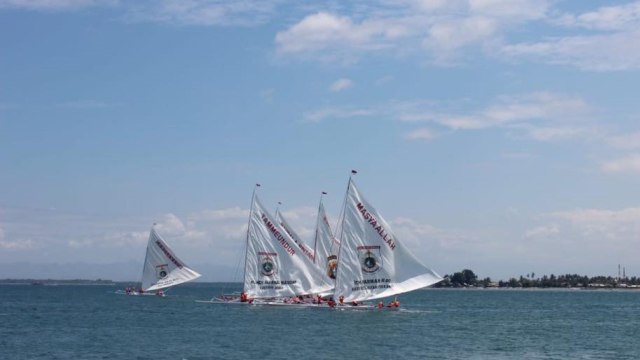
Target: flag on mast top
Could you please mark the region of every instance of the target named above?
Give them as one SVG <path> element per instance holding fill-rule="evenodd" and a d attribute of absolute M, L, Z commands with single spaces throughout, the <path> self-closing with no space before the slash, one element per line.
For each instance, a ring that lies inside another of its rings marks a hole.
<path fill-rule="evenodd" d="M 351 172 L 353 175 L 357 174 L 357 171 L 355 170 L 351 170 Z"/>

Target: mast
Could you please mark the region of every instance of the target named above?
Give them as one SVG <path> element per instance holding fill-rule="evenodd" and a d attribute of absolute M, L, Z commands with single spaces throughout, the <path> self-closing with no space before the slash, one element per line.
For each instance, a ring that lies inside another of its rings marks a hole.
<path fill-rule="evenodd" d="M 348 195 L 351 184 L 352 177 L 357 174 L 357 171 L 352 169 L 349 177 L 348 184 L 345 194 L 343 202 L 343 206 L 341 211 L 342 217 L 342 221 L 340 227 L 340 245 L 339 243 L 337 258 L 338 256 L 338 266 L 336 269 L 336 278 L 334 282 L 334 287 L 336 287 L 337 283 L 338 276 L 337 275 L 340 270 L 340 254 L 342 249 L 344 230 L 345 213 L 346 209 Z"/>
<path fill-rule="evenodd" d="M 247 232 L 245 246 L 245 259 L 243 273 L 243 291 L 247 291 L 244 288 L 244 280 L 246 277 L 246 273 L 248 250 L 249 235 L 251 219 L 252 218 L 253 206 L 257 189 L 262 185 L 258 183 L 256 183 L 253 190 L 251 203 L 250 208 L 249 220 L 248 221 Z"/>
<path fill-rule="evenodd" d="M 143 270 L 141 276 L 140 288 L 142 289 L 144 278 L 144 270 L 147 262 L 148 254 L 149 240 L 147 244 L 147 248 L 145 251 L 145 258 L 143 264 Z M 152 225 L 150 232 L 150 233 L 154 231 L 154 228 L 157 224 L 155 221 Z"/>
<path fill-rule="evenodd" d="M 314 264 L 318 264 L 316 262 L 317 249 L 318 231 L 318 224 L 316 224 L 315 234 L 314 241 L 314 254 L 313 252 L 314 258 L 313 257 Z M 323 195 L 324 195 L 328 194 L 324 191 L 321 192 L 320 200 L 318 208 L 318 216 L 320 213 L 320 206 L 322 205 Z"/>

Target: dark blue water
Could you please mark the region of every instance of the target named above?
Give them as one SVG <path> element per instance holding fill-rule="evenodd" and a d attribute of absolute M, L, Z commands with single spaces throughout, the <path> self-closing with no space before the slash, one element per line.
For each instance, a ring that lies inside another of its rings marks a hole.
<path fill-rule="evenodd" d="M 207 299 L 221 291 L 221 284 L 186 284 L 173 289 L 169 298 L 133 297 L 113 294 L 116 288 L 101 286 L 0 286 L 0 359 L 359 359 L 392 359 L 640 359 L 640 291 L 585 291 L 435 290 L 418 291 L 399 297 L 404 308 L 397 312 L 336 311 L 312 309 L 217 305 L 195 303 L 195 299 Z M 227 291 L 240 289 L 226 286 Z"/>

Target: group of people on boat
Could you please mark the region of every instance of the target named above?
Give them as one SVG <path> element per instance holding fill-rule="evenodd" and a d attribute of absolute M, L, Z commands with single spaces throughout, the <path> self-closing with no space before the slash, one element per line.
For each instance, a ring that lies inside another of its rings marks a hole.
<path fill-rule="evenodd" d="M 248 297 L 248 295 L 244 292 L 243 291 L 240 295 L 240 302 L 246 302 L 250 304 L 253 303 L 253 299 Z"/>
<path fill-rule="evenodd" d="M 393 300 L 385 307 L 390 308 L 398 308 L 400 307 L 400 303 L 397 299 L 397 298 Z M 384 308 L 385 306 L 383 301 L 381 301 L 377 304 L 377 308 L 380 309 Z"/>
<path fill-rule="evenodd" d="M 126 294 L 129 295 L 136 295 L 141 294 L 144 292 L 143 289 L 137 289 L 133 287 L 127 287 L 125 290 Z"/>
<path fill-rule="evenodd" d="M 137 289 L 134 287 L 129 287 L 125 288 L 125 293 L 128 295 L 142 295 L 145 293 L 144 289 L 141 288 Z M 161 297 L 165 295 L 163 290 L 161 289 L 160 289 L 155 292 L 156 297 L 157 296 L 159 296 Z"/>

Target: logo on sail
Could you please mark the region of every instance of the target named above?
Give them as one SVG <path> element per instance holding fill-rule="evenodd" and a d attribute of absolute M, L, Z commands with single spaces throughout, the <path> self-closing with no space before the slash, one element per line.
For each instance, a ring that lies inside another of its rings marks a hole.
<path fill-rule="evenodd" d="M 359 257 L 362 270 L 367 273 L 373 273 L 379 270 L 382 265 L 380 249 L 380 246 L 372 245 L 366 245 L 364 246 L 358 246 Z"/>
<path fill-rule="evenodd" d="M 337 264 L 338 266 L 337 260 L 337 256 L 335 255 L 330 255 L 327 259 L 327 276 L 332 279 L 336 279 L 337 269 Z"/>
<path fill-rule="evenodd" d="M 276 261 L 277 253 L 259 252 L 258 255 L 259 255 L 260 271 L 262 275 L 267 276 L 271 276 L 277 273 L 277 266 Z"/>
<path fill-rule="evenodd" d="M 164 279 L 168 274 L 168 266 L 167 264 L 164 264 L 156 266 L 156 274 L 158 279 Z"/>

